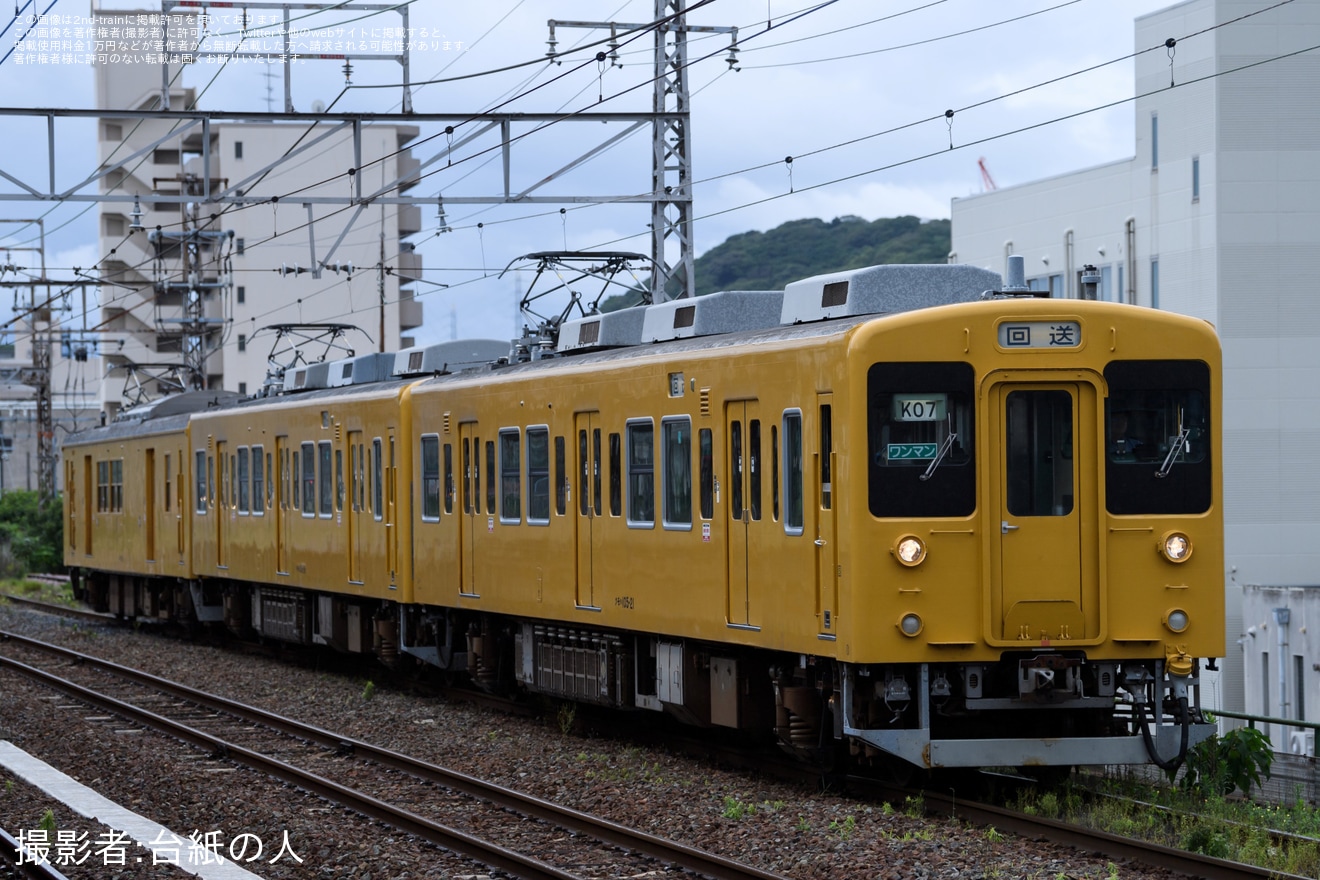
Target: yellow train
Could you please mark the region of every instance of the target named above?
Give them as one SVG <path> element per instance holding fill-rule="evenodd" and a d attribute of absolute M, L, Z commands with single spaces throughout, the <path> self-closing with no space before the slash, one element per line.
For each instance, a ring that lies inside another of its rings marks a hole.
<path fill-rule="evenodd" d="M 235 632 L 364 653 L 468 675 L 481 686 L 673 715 L 689 723 L 773 732 L 785 747 L 816 759 L 848 750 L 859 761 L 886 757 L 922 767 L 1172 763 L 1213 729 L 1199 710 L 1199 670 L 1225 648 L 1220 463 L 1220 347 L 1205 321 L 1105 302 L 1043 300 L 987 271 L 965 266 L 882 266 L 808 279 L 778 292 L 723 293 L 564 322 L 555 348 L 471 342 L 315 365 L 286 376 L 284 393 L 246 401 L 197 391 L 66 441 L 67 563 L 93 605 L 120 613 L 226 625 Z"/>

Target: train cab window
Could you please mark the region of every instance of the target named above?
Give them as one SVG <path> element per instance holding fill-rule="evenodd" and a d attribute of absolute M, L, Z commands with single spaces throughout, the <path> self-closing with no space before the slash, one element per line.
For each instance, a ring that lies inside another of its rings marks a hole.
<path fill-rule="evenodd" d="M 784 498 L 783 503 L 785 532 L 794 535 L 801 535 L 804 529 L 803 432 L 801 411 L 794 410 L 783 413 L 783 446 Z"/>
<path fill-rule="evenodd" d="M 501 522 L 517 524 L 521 521 L 521 461 L 519 428 L 499 430 L 499 445 L 500 495 L 501 496 L 500 515 Z"/>
<path fill-rule="evenodd" d="M 494 515 L 496 504 L 495 465 L 495 443 L 487 440 L 485 444 L 486 466 L 486 515 Z"/>
<path fill-rule="evenodd" d="M 692 521 L 692 444 L 690 420 L 686 418 L 674 419 L 662 419 L 662 446 L 663 524 L 665 528 L 678 529 L 690 529 Z"/>
<path fill-rule="evenodd" d="M 250 450 L 246 447 L 242 447 L 237 450 L 237 465 L 234 476 L 237 483 L 237 508 L 240 515 L 247 515 L 250 511 L 250 493 L 251 489 L 250 482 L 251 478 L 250 469 Z"/>
<path fill-rule="evenodd" d="M 644 422 L 630 422 L 626 424 L 628 451 L 628 525 L 651 527 L 654 523 L 654 427 L 649 419 Z"/>
<path fill-rule="evenodd" d="M 371 473 L 373 486 L 371 495 L 373 503 L 373 511 L 374 519 L 378 521 L 383 519 L 384 506 L 383 499 L 383 467 L 382 444 L 381 438 L 377 437 L 373 439 L 372 452 L 372 467 L 369 472 Z"/>
<path fill-rule="evenodd" d="M 548 427 L 528 427 L 526 434 L 527 458 L 527 492 L 528 502 L 527 519 L 530 524 L 548 524 L 550 516 L 550 472 Z"/>
<path fill-rule="evenodd" d="M 194 472 L 195 512 L 201 514 L 205 514 L 207 510 L 206 473 L 206 455 L 204 451 L 198 450 L 195 454 Z"/>
<path fill-rule="evenodd" d="M 252 512 L 255 516 L 264 514 L 266 498 L 266 472 L 269 464 L 263 458 L 263 447 L 255 445 L 252 449 Z"/>
<path fill-rule="evenodd" d="M 556 500 L 555 505 L 556 515 L 561 516 L 565 515 L 567 506 L 567 498 L 570 486 L 565 473 L 566 457 L 565 440 L 564 436 L 555 436 L 554 441 L 554 480 Z"/>
<path fill-rule="evenodd" d="M 621 434 L 612 432 L 608 437 L 609 449 L 609 460 L 610 472 L 609 477 L 610 515 L 616 517 L 620 516 L 622 512 L 622 492 L 621 488 L 622 476 Z"/>
<path fill-rule="evenodd" d="M 700 494 L 700 516 L 704 519 L 709 520 L 713 518 L 714 483 L 713 464 L 713 442 L 711 429 L 704 428 L 699 430 L 698 446 Z"/>
<path fill-rule="evenodd" d="M 302 468 L 301 476 L 302 494 L 302 511 L 305 516 L 314 516 L 316 501 L 316 469 L 315 444 L 308 442 L 301 444 Z"/>
<path fill-rule="evenodd" d="M 868 370 L 868 488 L 870 513 L 878 517 L 951 517 L 972 515 L 976 506 L 976 482 L 974 448 L 974 371 L 970 364 L 953 362 L 876 363 Z"/>
<path fill-rule="evenodd" d="M 447 515 L 453 512 L 455 488 L 455 482 L 453 464 L 453 449 L 452 444 L 445 443 L 443 448 L 444 470 L 444 511 Z"/>
<path fill-rule="evenodd" d="M 1105 377 L 1110 389 L 1106 403 L 1105 460 L 1107 510 L 1114 514 L 1184 514 L 1205 512 L 1211 504 L 1212 479 L 1209 443 L 1212 433 L 1210 418 L 1210 373 L 1206 364 L 1199 361 L 1117 361 L 1106 366 Z"/>
<path fill-rule="evenodd" d="M 421 437 L 421 477 L 422 499 L 422 520 L 433 522 L 440 520 L 440 479 L 439 440 L 438 435 L 429 435 Z"/>

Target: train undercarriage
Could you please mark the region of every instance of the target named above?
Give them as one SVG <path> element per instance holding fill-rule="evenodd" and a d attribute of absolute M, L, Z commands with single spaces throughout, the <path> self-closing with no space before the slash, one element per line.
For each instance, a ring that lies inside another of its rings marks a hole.
<path fill-rule="evenodd" d="M 1199 679 L 1166 671 L 1164 661 L 1090 662 L 1078 651 L 1007 652 L 997 663 L 870 665 L 838 663 L 832 659 L 741 648 L 656 635 L 592 629 L 449 608 L 408 605 L 263 585 L 75 572 L 75 593 L 94 608 L 124 618 L 219 626 L 239 637 L 329 648 L 340 653 L 371 655 L 390 668 L 409 663 L 468 679 L 479 688 L 496 693 L 525 693 L 623 710 L 661 712 L 689 725 L 773 734 L 783 749 L 811 762 L 830 763 L 841 755 L 858 765 L 903 763 L 919 767 L 1031 766 L 1044 767 L 1089 764 L 1171 763 L 1215 730 L 1199 709 Z"/>

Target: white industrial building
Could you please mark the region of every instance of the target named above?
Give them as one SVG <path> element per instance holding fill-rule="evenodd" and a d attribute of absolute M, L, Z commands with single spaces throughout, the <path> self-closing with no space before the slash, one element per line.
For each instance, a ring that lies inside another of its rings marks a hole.
<path fill-rule="evenodd" d="M 418 132 L 412 126 L 374 125 L 362 129 L 359 156 L 350 130 L 330 135 L 293 161 L 270 167 L 295 145 L 327 134 L 330 124 L 255 121 L 211 124 L 205 168 L 200 126 L 158 144 L 101 180 L 102 192 L 140 197 L 141 217 L 136 216 L 131 202 L 102 203 L 99 227 L 102 287 L 96 347 L 106 376 L 100 392 L 103 410 L 111 417 L 122 407 L 128 364 L 204 363 L 205 386 L 254 395 L 264 383 L 274 334 L 262 328 L 283 324 L 337 323 L 355 326 L 341 341 L 357 355 L 411 346 L 411 331 L 422 324 L 422 305 L 412 297 L 421 258 L 404 239 L 422 228 L 418 206 L 367 206 L 339 241 L 355 210 L 322 203 L 309 208 L 299 199 L 348 193 L 345 171 L 361 167 L 369 192 L 419 167 L 405 146 Z M 149 110 L 160 106 L 163 76 L 160 63 L 96 64 L 97 107 L 102 110 Z M 181 126 L 171 119 L 102 118 L 98 126 L 98 158 L 102 168 L 114 166 Z M 256 204 L 224 210 L 203 200 L 183 205 L 158 200 L 162 197 L 220 192 L 246 181 Z M 177 66 L 170 67 L 172 109 L 193 107 L 194 90 L 178 87 Z M 335 244 L 330 268 L 313 277 L 313 253 L 322 262 Z M 268 198 L 288 195 L 276 205 Z"/>
<path fill-rule="evenodd" d="M 1007 254 L 1024 255 L 1031 286 L 1076 298 L 1083 266 L 1094 264 L 1101 278 L 1100 297 L 1202 317 L 1216 325 L 1223 342 L 1227 635 L 1225 668 L 1208 700 L 1228 710 L 1301 712 L 1320 720 L 1315 643 L 1299 639 L 1291 647 L 1296 656 L 1263 677 L 1262 652 L 1276 651 L 1248 632 L 1260 609 L 1243 618 L 1243 584 L 1277 584 L 1280 593 L 1266 602 L 1270 609 L 1310 593 L 1292 588 L 1320 583 L 1320 303 L 1315 280 L 1320 241 L 1320 52 L 1306 51 L 1320 44 L 1320 2 L 1275 5 L 1267 0 L 1189 0 L 1136 20 L 1136 48 L 1162 47 L 1136 57 L 1136 141 L 1134 158 L 952 202 L 953 260 L 1003 271 Z M 1275 730 L 1275 748 L 1287 750 L 1286 732 Z M 1281 708 L 1279 669 L 1283 669 L 1287 705 Z M 1179 38 L 1174 53 L 1162 49 L 1168 37 Z"/>

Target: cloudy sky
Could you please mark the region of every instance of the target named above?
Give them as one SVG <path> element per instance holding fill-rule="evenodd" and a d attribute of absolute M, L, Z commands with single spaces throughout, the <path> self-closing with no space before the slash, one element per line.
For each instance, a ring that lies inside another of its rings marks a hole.
<path fill-rule="evenodd" d="M 813 5 L 807 0 L 688 0 L 690 24 L 738 28 L 737 71 L 727 63 L 730 35 L 693 33 L 689 42 L 696 247 L 698 255 L 731 235 L 805 217 L 949 217 L 951 199 L 982 191 L 981 157 L 1000 188 L 1132 155 L 1132 104 L 1087 112 L 1132 97 L 1134 48 L 1133 19 L 1169 4 L 1158 0 L 844 0 Z M 609 33 L 561 26 L 556 33 L 562 64 L 546 62 L 548 20 L 640 23 L 652 20 L 654 0 L 489 0 L 481 4 L 417 0 L 409 5 L 410 27 L 426 30 L 425 44 L 412 53 L 412 80 L 444 80 L 414 90 L 417 112 L 639 112 L 651 109 L 652 36 L 622 36 L 618 64 L 595 62 L 596 47 L 572 51 Z M 514 333 L 516 290 L 529 273 L 493 277 L 522 253 L 560 249 L 650 251 L 646 205 L 544 205 L 447 207 L 449 232 L 437 236 L 437 194 L 491 195 L 502 189 L 502 163 L 484 139 L 409 192 L 422 202 L 424 231 L 415 238 L 430 282 L 417 286 L 427 319 L 418 341 L 447 340 L 451 335 L 507 338 Z M 342 111 L 394 111 L 400 106 L 398 89 L 364 87 L 397 83 L 401 71 L 394 62 L 357 62 L 347 91 L 339 61 L 310 61 L 294 66 L 294 109 L 309 112 L 318 101 Z M 93 68 L 54 57 L 32 65 L 13 52 L 0 61 L 0 108 L 95 107 Z M 84 204 L 3 201 L 0 219 L 44 218 L 49 274 L 61 278 L 98 261 L 94 212 Z M 537 193 L 570 196 L 625 196 L 650 188 L 650 132 L 644 128 Z M 523 190 L 622 131 L 625 126 L 565 122 L 526 133 L 513 148 L 512 187 Z M 183 83 L 203 92 L 201 108 L 230 112 L 268 109 L 266 64 L 239 60 L 193 64 L 183 73 Z M 10 117 L 0 171 L 24 179 L 45 180 L 45 120 Z M 71 186 L 95 168 L 95 130 L 88 121 L 57 124 L 57 181 Z M 305 40 L 330 38 L 330 30 L 398 27 L 397 11 L 304 14 Z M 40 0 L 36 9 L 86 22 L 86 0 Z M 0 247 L 33 247 L 31 226 L 1 222 Z M 215 10 L 216 39 L 239 28 L 227 10 Z M 0 36 L 0 54 L 8 52 L 25 30 L 20 20 Z M 424 161 L 445 141 L 443 133 L 413 153 Z M 16 249 L 5 262 L 33 259 Z M 274 109 L 279 109 L 282 86 L 276 78 Z M 18 191 L 0 177 L 0 194 Z M 107 8 L 141 8 L 116 1 Z"/>

